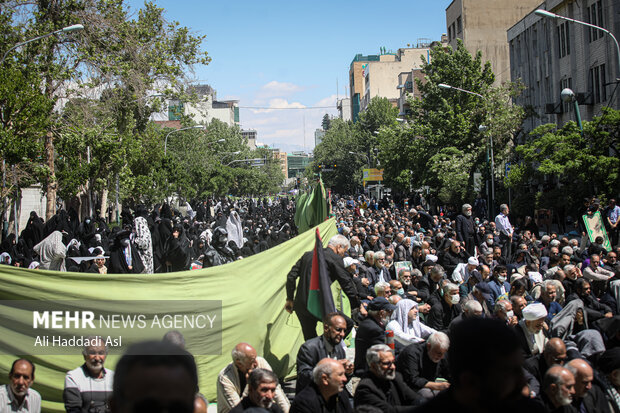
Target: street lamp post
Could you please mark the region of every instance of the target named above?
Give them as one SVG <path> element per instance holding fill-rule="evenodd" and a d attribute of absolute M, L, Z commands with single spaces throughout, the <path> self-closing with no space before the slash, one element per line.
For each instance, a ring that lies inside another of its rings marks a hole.
<path fill-rule="evenodd" d="M 618 71 L 620 71 L 620 46 L 615 36 L 608 30 L 602 27 L 578 20 L 556 14 L 546 10 L 540 9 L 534 11 L 536 15 L 547 18 L 558 19 L 563 20 L 593 28 L 602 31 L 611 37 L 615 45 L 617 53 L 618 63 Z"/>
<path fill-rule="evenodd" d="M 185 130 L 194 129 L 205 129 L 204 126 L 200 125 L 196 125 L 194 126 L 186 127 L 178 129 L 175 129 L 168 133 L 165 137 L 164 156 L 168 155 L 167 154 L 167 144 L 168 136 L 174 133 Z"/>
<path fill-rule="evenodd" d="M 66 33 L 83 30 L 84 26 L 81 24 L 74 24 L 44 35 L 33 38 L 17 44 L 7 50 L 0 61 L 0 66 L 4 62 L 9 53 L 17 48 L 29 43 L 43 39 L 60 33 Z"/>

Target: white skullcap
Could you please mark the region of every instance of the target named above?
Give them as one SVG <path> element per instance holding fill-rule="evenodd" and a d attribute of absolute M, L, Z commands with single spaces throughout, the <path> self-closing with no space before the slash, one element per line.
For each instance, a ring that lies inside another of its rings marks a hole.
<path fill-rule="evenodd" d="M 510 284 L 511 284 L 516 280 L 524 278 L 525 277 L 521 274 L 517 272 L 512 274 L 510 280 Z"/>
<path fill-rule="evenodd" d="M 427 254 L 426 257 L 426 259 L 431 261 L 435 263 L 438 261 L 438 257 L 432 254 Z"/>
<path fill-rule="evenodd" d="M 354 264 L 358 265 L 359 263 L 359 261 L 353 258 L 349 257 L 345 257 L 343 260 L 344 262 L 344 266 L 345 268 L 350 266 L 350 265 Z"/>
<path fill-rule="evenodd" d="M 531 321 L 538 320 L 547 316 L 547 311 L 545 307 L 542 303 L 533 303 L 526 306 L 522 311 L 523 316 L 526 321 Z"/>
<path fill-rule="evenodd" d="M 479 262 L 477 258 L 475 257 L 469 257 L 468 262 L 469 265 L 473 265 L 478 266 L 479 264 Z"/>
<path fill-rule="evenodd" d="M 528 274 L 529 278 L 535 283 L 540 283 L 543 281 L 543 277 L 542 276 L 539 272 L 533 271 L 529 271 Z"/>

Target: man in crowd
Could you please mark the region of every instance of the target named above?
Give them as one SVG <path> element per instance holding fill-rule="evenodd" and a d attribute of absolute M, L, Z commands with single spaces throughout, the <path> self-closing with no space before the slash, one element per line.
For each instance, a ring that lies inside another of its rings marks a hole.
<path fill-rule="evenodd" d="M 472 208 L 470 204 L 464 204 L 462 207 L 462 213 L 457 216 L 455 225 L 457 240 L 463 243 L 468 255 L 474 256 L 476 252 L 476 248 L 479 243 L 478 231 L 472 215 Z"/>
<path fill-rule="evenodd" d="M 500 207 L 500 213 L 495 218 L 495 223 L 496 227 L 499 232 L 499 238 L 502 254 L 502 256 L 508 259 L 512 256 L 512 243 L 513 229 L 511 224 L 508 218 L 509 212 L 509 208 L 507 204 L 501 204 Z"/>
<path fill-rule="evenodd" d="M 524 317 L 515 328 L 519 342 L 525 359 L 543 352 L 544 347 L 547 341 L 547 338 L 543 329 L 547 315 L 547 311 L 543 304 L 539 303 L 534 303 L 526 306 L 522 311 Z"/>
<path fill-rule="evenodd" d="M 450 374 L 450 387 L 414 411 L 418 413 L 455 412 L 470 412 L 535 413 L 544 412 L 541 406 L 530 399 L 522 367 L 523 359 L 513 330 L 498 320 L 476 318 L 462 321 L 455 329 L 452 336 L 448 355 Z M 526 389 L 528 397 L 522 396 Z"/>
<path fill-rule="evenodd" d="M 413 406 L 420 403 L 423 399 L 415 392 L 406 385 L 401 374 L 395 370 L 394 356 L 392 351 L 386 344 L 377 344 L 369 348 L 366 357 L 369 369 L 357 386 L 354 397 L 354 404 L 356 408 L 360 406 L 367 405 L 377 408 L 386 413 L 401 413 L 413 411 Z"/>
<path fill-rule="evenodd" d="M 227 413 L 240 402 L 242 397 L 248 394 L 247 383 L 248 385 L 248 378 L 254 369 L 258 368 L 271 371 L 271 367 L 265 359 L 257 355 L 256 350 L 250 345 L 246 343 L 239 343 L 231 352 L 233 361 L 220 371 L 216 384 L 218 413 Z M 288 412 L 290 404 L 279 384 L 276 383 L 274 399 L 284 413 Z"/>
<path fill-rule="evenodd" d="M 396 361 L 396 370 L 402 374 L 405 381 L 410 388 L 415 391 L 421 396 L 428 399 L 433 397 L 443 390 L 449 388 L 449 375 L 448 364 L 445 356 L 448 351 L 450 343 L 448 336 L 441 332 L 435 332 L 429 338 L 427 342 L 415 343 L 409 345 L 402 350 Z"/>
<path fill-rule="evenodd" d="M 338 360 L 345 370 L 345 372 L 349 377 L 353 372 L 353 364 L 347 361 L 345 351 L 341 344 L 345 335 L 346 327 L 346 322 L 344 318 L 337 313 L 330 313 L 325 317 L 323 322 L 324 328 L 324 335 L 307 340 L 300 348 L 297 354 L 297 372 L 296 393 L 298 393 L 312 382 L 312 372 L 320 360 L 327 358 Z"/>
<path fill-rule="evenodd" d="M 390 320 L 392 314 L 397 308 L 383 297 L 377 297 L 368 304 L 368 317 L 361 322 L 357 331 L 355 339 L 355 361 L 354 363 L 355 375 L 359 377 L 365 373 L 367 369 L 366 360 L 366 353 L 369 348 L 376 344 L 385 344 L 385 327 Z"/>
<path fill-rule="evenodd" d="M 312 264 L 314 251 L 307 251 L 291 269 L 287 276 L 286 287 L 287 296 L 285 310 L 290 313 L 295 311 L 300 322 L 305 341 L 316 336 L 316 325 L 319 320 L 307 310 L 307 306 L 312 268 Z M 350 247 L 349 241 L 343 235 L 335 235 L 329 241 L 328 246 L 324 249 L 324 253 L 328 274 L 332 282 L 337 280 L 343 290 L 349 299 L 352 308 L 358 308 L 360 303 L 355 286 L 349 274 L 345 269 L 343 260 L 344 254 Z M 353 327 L 351 322 L 349 330 Z M 295 284 L 299 277 L 299 283 Z"/>
<path fill-rule="evenodd" d="M 552 366 L 547 372 L 544 377 L 543 384 L 543 392 L 542 399 L 548 412 L 559 413 L 575 413 L 578 411 L 571 405 L 575 391 L 575 379 L 572 373 L 567 369 L 561 366 Z"/>
<path fill-rule="evenodd" d="M 330 358 L 324 358 L 317 363 L 312 372 L 312 382 L 301 391 L 297 393 L 291 406 L 290 413 L 349 413 L 351 410 L 351 406 L 347 392 L 344 389 L 347 379 L 343 365 L 339 362 Z"/>
<path fill-rule="evenodd" d="M 561 339 L 556 337 L 551 339 L 544 345 L 543 353 L 533 356 L 525 361 L 524 368 L 540 383 L 542 383 L 546 372 L 552 365 L 564 365 L 567 359 L 567 352 L 565 342 Z"/>
<path fill-rule="evenodd" d="M 104 368 L 104 364 L 107 356 L 107 348 L 104 340 L 100 337 L 86 337 L 88 343 L 83 350 L 83 355 L 85 362 L 82 366 L 70 371 L 66 374 L 63 395 L 64 406 L 67 413 L 86 413 L 93 412 L 103 413 L 110 412 L 110 399 L 112 395 L 112 388 L 114 371 Z"/>
<path fill-rule="evenodd" d="M 460 299 L 458 286 L 456 284 L 448 283 L 442 287 L 443 296 L 442 296 L 440 301 L 433 304 L 428 315 L 427 325 L 435 330 L 447 332 L 451 321 L 460 315 L 462 311 L 459 303 Z"/>
<path fill-rule="evenodd" d="M 513 326 L 517 325 L 518 321 L 517 317 L 514 313 L 511 301 L 505 300 L 498 300 L 495 304 L 493 314 L 493 318 L 500 320 L 504 322 L 509 326 Z"/>
<path fill-rule="evenodd" d="M 248 391 L 247 396 L 243 397 L 239 403 L 231 410 L 231 413 L 239 413 L 248 410 L 264 409 L 271 413 L 284 413 L 280 407 L 274 400 L 276 396 L 277 389 L 279 385 L 277 376 L 270 370 L 260 368 L 256 368 L 248 375 Z"/>
<path fill-rule="evenodd" d="M 611 308 L 605 304 L 600 302 L 591 292 L 591 283 L 583 278 L 580 278 L 575 281 L 575 292 L 566 297 L 566 301 L 569 302 L 575 299 L 580 299 L 584 304 L 584 306 L 589 322 L 593 322 L 604 317 L 609 318 L 613 317 L 613 313 Z"/>
<path fill-rule="evenodd" d="M 573 375 L 575 379 L 575 394 L 573 398 L 573 405 L 578 412 L 589 413 L 611 413 L 604 392 L 598 385 L 593 383 L 594 377 L 594 371 L 590 365 L 583 359 L 574 359 L 569 362 L 565 366 Z"/>
<path fill-rule="evenodd" d="M 546 321 L 549 325 L 555 315 L 556 315 L 562 310 L 562 306 L 556 301 L 557 294 L 557 290 L 553 280 L 545 280 L 541 285 L 541 294 L 538 301 L 544 305 L 548 313 Z"/>
<path fill-rule="evenodd" d="M 0 411 L 5 412 L 24 412 L 39 413 L 41 410 L 41 395 L 35 390 L 30 388 L 34 381 L 35 366 L 31 361 L 24 359 L 18 359 L 13 362 L 9 375 L 9 383 L 0 387 Z"/>

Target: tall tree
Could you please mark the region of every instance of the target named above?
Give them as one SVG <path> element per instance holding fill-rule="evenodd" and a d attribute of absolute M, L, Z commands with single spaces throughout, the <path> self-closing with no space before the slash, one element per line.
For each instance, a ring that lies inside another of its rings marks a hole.
<path fill-rule="evenodd" d="M 511 104 L 511 97 L 520 92 L 517 85 L 509 84 L 493 88 L 494 77 L 489 62 L 483 64 L 480 51 L 474 58 L 459 41 L 456 51 L 438 46 L 431 50 L 430 62 L 423 61 L 422 70 L 425 76 L 423 81 L 416 80 L 421 97 L 409 100 L 411 111 L 407 124 L 397 128 L 384 128 L 379 131 L 380 157 L 386 172 L 386 181 L 393 186 L 406 189 L 411 185 L 415 188 L 427 185 L 434 189 L 442 202 L 459 202 L 473 196 L 473 173 L 477 171 L 484 172 L 489 144 L 492 139 L 497 167 L 492 173 L 499 176 L 502 164 L 510 152 L 510 143 L 522 120 L 522 109 Z M 448 90 L 438 87 L 443 83 L 475 93 L 466 93 L 454 89 Z M 487 126 L 486 132 L 480 133 L 479 125 Z"/>

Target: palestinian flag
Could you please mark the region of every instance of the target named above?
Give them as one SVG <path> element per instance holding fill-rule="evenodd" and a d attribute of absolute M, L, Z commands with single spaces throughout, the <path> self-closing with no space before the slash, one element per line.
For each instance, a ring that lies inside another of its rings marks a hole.
<path fill-rule="evenodd" d="M 307 306 L 309 312 L 320 320 L 327 314 L 335 311 L 335 306 L 330 286 L 331 282 L 328 273 L 324 255 L 323 244 L 317 227 L 315 245 L 312 263 L 310 285 Z"/>

